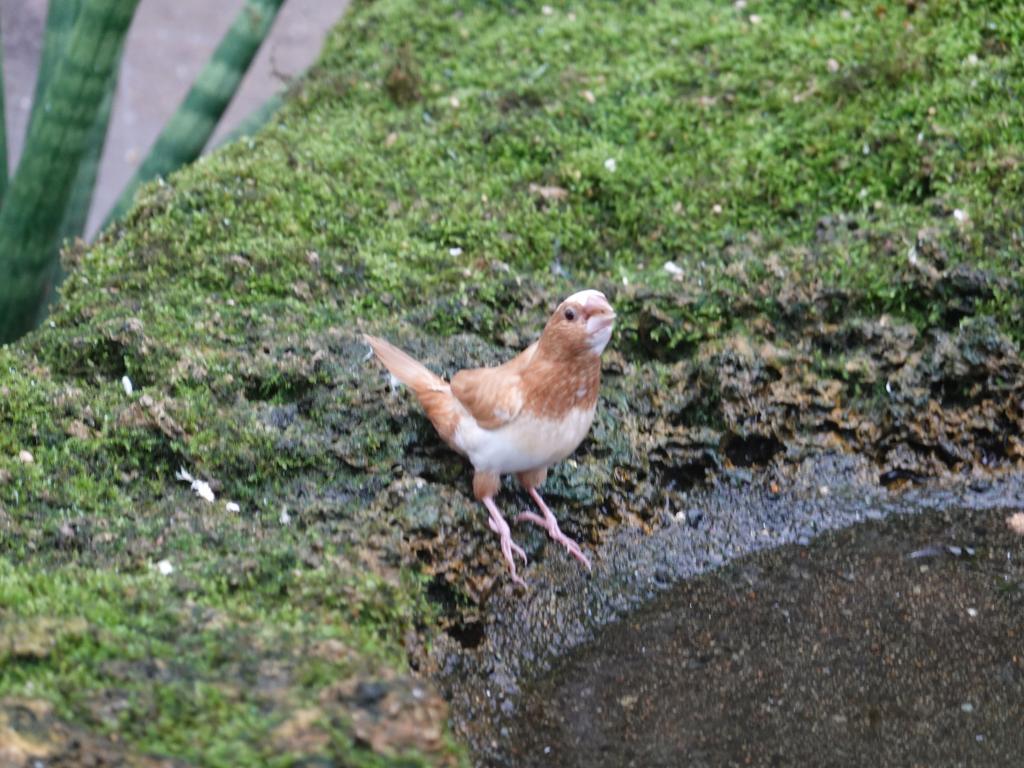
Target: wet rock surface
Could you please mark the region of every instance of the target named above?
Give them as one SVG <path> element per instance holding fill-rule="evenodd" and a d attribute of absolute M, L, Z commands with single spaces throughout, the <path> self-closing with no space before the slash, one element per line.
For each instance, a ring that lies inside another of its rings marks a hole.
<path fill-rule="evenodd" d="M 859 473 L 870 488 L 900 489 L 931 481 L 953 482 L 1014 471 L 1024 463 L 1024 369 L 1017 346 L 985 316 L 923 333 L 888 316 L 843 318 L 827 308 L 840 299 L 814 284 L 778 286 L 780 304 L 788 302 L 793 314 L 774 328 L 753 310 L 747 318 L 741 305 L 720 336 L 673 348 L 661 343 L 658 349 L 680 359 L 665 360 L 644 342 L 650 318 L 664 315 L 666 324 L 678 324 L 689 303 L 685 290 L 624 289 L 601 285 L 627 318 L 605 360 L 601 402 L 592 431 L 576 454 L 553 470 L 544 490 L 571 534 L 597 544 L 625 522 L 651 532 L 661 525 L 664 511 L 687 507 L 686 494 L 711 482 L 745 483 L 764 476 L 763 486 L 785 486 L 800 463 L 837 455 L 860 456 Z M 480 604 L 503 575 L 502 565 L 457 533 L 480 519 L 469 491 L 469 468 L 441 446 L 413 398 L 378 381 L 373 389 L 355 394 L 370 409 L 387 409 L 380 421 L 366 422 L 336 444 L 365 445 L 365 429 L 387 430 L 406 448 L 390 465 L 345 447 L 343 456 L 359 455 L 376 480 L 394 479 L 371 505 L 371 518 L 385 515 L 412 536 L 385 545 L 422 565 L 438 583 Z M 489 344 L 481 329 L 434 344 L 414 335 L 396 337 L 435 370 L 448 375 L 462 367 L 503 361 L 534 339 L 529 332 Z M 520 304 L 509 294 L 510 325 L 524 329 L 539 328 L 554 292 L 544 301 Z M 530 532 L 523 543 L 531 557 L 542 556 L 544 536 Z M 501 504 L 525 505 L 525 497 L 504 494 Z M 930 283 L 911 273 L 924 292 Z M 335 387 L 351 391 L 343 381 Z"/>
<path fill-rule="evenodd" d="M 43 699 L 0 698 L 0 765 L 15 768 L 26 766 L 33 768 L 76 768 L 82 766 L 101 766 L 113 768 L 178 768 L 186 763 L 136 753 L 117 743 L 116 739 L 103 738 L 66 722 L 56 715 L 52 704 Z"/>
<path fill-rule="evenodd" d="M 909 518 L 867 523 L 821 538 L 807 548 L 791 545 L 738 561 L 708 576 L 682 583 L 604 631 L 524 690 L 513 716 L 501 722 L 499 748 L 488 755 L 488 764 L 622 766 L 818 764 L 845 765 L 883 764 L 1010 765 L 1024 755 L 1024 658 L 1021 654 L 1019 617 L 1024 606 L 1024 541 L 1006 527 L 1004 510 L 976 511 L 949 509 Z"/>
<path fill-rule="evenodd" d="M 450 699 L 456 729 L 469 741 L 478 765 L 675 765 L 683 758 L 710 765 L 805 762 L 835 741 L 838 764 L 860 765 L 864 755 L 899 761 L 956 757 L 995 761 L 1022 748 L 1014 708 L 1022 693 L 1019 636 L 1022 540 L 1007 523 L 1009 512 L 1024 506 L 1024 484 L 1019 477 L 972 490 L 931 487 L 895 493 L 867 482 L 872 470 L 860 459 L 806 462 L 779 495 L 745 482 L 726 482 L 690 497 L 691 506 L 650 536 L 622 530 L 598 550 L 592 579 L 571 571 L 571 562 L 545 563 L 526 596 L 501 595 L 491 600 L 476 634 L 459 633 L 436 649 L 440 686 Z M 972 721 L 960 710 L 965 701 L 975 708 Z M 689 510 L 704 510 L 695 527 Z"/>

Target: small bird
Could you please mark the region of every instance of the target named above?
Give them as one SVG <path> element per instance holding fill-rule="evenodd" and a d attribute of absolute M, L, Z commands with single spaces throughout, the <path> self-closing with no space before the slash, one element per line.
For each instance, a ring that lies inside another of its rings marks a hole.
<path fill-rule="evenodd" d="M 570 455 L 586 436 L 595 413 L 601 374 L 600 357 L 611 338 L 615 314 L 604 293 L 590 289 L 576 292 L 561 303 L 546 324 L 539 339 L 514 358 L 496 367 L 468 369 L 457 372 L 449 383 L 384 339 L 363 335 L 373 352 L 394 377 L 413 390 L 431 423 L 448 446 L 469 459 L 474 468 L 473 492 L 489 513 L 489 527 L 500 536 L 500 546 L 513 582 L 525 587 L 525 581 L 517 574 L 514 554 L 526 562 L 525 551 L 512 540 L 510 527 L 494 502 L 504 474 L 514 474 L 542 513 L 522 512 L 515 521 L 528 521 L 543 527 L 552 538 L 589 569 L 591 564 L 575 541 L 561 532 L 556 519 L 538 492 L 551 466 Z"/>

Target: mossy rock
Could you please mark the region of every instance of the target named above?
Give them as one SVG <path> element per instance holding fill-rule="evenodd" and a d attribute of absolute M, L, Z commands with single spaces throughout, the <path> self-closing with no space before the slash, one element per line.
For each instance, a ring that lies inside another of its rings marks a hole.
<path fill-rule="evenodd" d="M 441 445 L 406 393 L 392 391 L 358 338 L 362 329 L 388 336 L 441 373 L 502 360 L 532 340 L 558 299 L 586 285 L 606 291 L 620 314 L 597 422 L 576 457 L 553 472 L 547 488 L 566 530 L 593 545 L 615 526 L 657 527 L 659 511 L 717 472 L 785 466 L 817 452 L 856 452 L 870 457 L 886 482 L 1021 467 L 1024 276 L 1020 255 L 1024 107 L 1006 84 L 1021 80 L 1023 20 L 1013 7 L 965 10 L 936 2 L 873 7 L 785 2 L 757 9 L 718 2 L 533 4 L 383 0 L 357 4 L 329 38 L 319 62 L 269 127 L 144 190 L 129 215 L 91 248 L 71 247 L 60 303 L 42 329 L 0 352 L 0 603 L 19 626 L 67 626 L 41 654 L 9 656 L 0 675 L 0 697 L 31 704 L 59 732 L 114 734 L 126 754 L 217 766 L 321 759 L 356 765 L 458 763 L 463 754 L 444 730 L 444 705 L 409 669 L 440 625 L 476 611 L 491 590 L 509 588 L 493 539 L 471 497 L 467 466 Z M 532 558 L 553 556 L 542 535 L 522 540 Z M 208 483 L 215 502 L 199 497 L 180 472 Z"/>

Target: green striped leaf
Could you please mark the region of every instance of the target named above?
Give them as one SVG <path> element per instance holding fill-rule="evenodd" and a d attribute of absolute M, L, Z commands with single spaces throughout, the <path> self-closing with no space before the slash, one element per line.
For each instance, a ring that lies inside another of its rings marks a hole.
<path fill-rule="evenodd" d="M 64 214 L 81 161 L 85 155 L 104 98 L 119 61 L 122 44 L 138 0 L 84 0 L 69 38 L 67 48 L 49 77 L 29 126 L 22 157 L 0 209 L 0 343 L 16 338 L 33 326 L 38 309 L 53 282 Z"/>
<path fill-rule="evenodd" d="M 4 98 L 3 57 L 4 56 L 0 55 L 0 204 L 2 204 L 7 184 L 8 175 L 7 156 L 6 127 Z M 0 30 L 0 54 L 3 50 L 2 37 L 2 30 Z"/>

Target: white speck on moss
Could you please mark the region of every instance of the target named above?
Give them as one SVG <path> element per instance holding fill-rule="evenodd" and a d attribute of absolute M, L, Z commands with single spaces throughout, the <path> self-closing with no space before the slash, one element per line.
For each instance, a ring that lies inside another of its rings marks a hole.
<path fill-rule="evenodd" d="M 215 495 L 211 487 L 208 482 L 201 480 L 197 480 L 192 483 L 192 488 L 198 496 L 211 503 L 215 500 Z"/>
<path fill-rule="evenodd" d="M 190 487 L 196 495 L 211 504 L 215 499 L 215 495 L 210 485 L 207 481 L 195 479 L 189 472 L 183 468 L 179 468 L 175 475 L 177 480 L 190 483 Z"/>
<path fill-rule="evenodd" d="M 160 574 L 167 576 L 171 575 L 174 571 L 173 564 L 167 559 L 163 559 L 156 564 L 156 567 Z"/>
<path fill-rule="evenodd" d="M 126 395 L 131 396 L 133 393 L 133 385 L 130 379 L 127 375 L 123 375 L 121 379 L 121 384 L 124 391 Z"/>
<path fill-rule="evenodd" d="M 609 158 L 604 161 L 604 166 L 607 171 L 614 173 L 617 168 L 617 162 L 615 158 Z"/>

